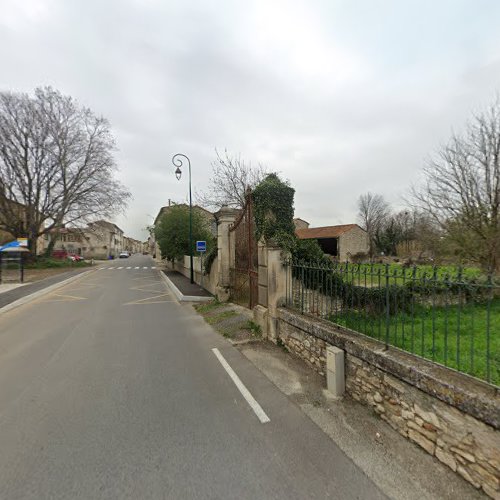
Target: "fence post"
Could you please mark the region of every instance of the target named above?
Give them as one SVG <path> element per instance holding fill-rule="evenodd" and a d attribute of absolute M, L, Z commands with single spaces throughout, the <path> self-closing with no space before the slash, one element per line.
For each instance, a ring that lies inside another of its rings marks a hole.
<path fill-rule="evenodd" d="M 229 228 L 236 218 L 238 212 L 234 209 L 224 206 L 215 214 L 217 221 L 217 245 L 218 249 L 217 270 L 217 279 L 216 292 L 217 296 L 220 301 L 228 301 L 230 292 L 230 278 L 231 254 Z"/>

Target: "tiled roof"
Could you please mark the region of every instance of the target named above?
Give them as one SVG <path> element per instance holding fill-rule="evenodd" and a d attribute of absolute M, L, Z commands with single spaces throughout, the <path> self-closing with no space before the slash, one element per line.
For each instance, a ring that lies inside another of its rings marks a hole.
<path fill-rule="evenodd" d="M 102 227 L 104 227 L 113 232 L 123 232 L 116 224 L 106 221 L 102 220 L 98 220 L 88 225 L 98 225 Z"/>
<path fill-rule="evenodd" d="M 301 239 L 311 239 L 332 238 L 336 238 L 345 233 L 355 228 L 359 228 L 358 224 L 345 224 L 347 225 L 342 225 L 319 227 L 316 228 L 298 229 L 295 231 L 298 238 Z"/>

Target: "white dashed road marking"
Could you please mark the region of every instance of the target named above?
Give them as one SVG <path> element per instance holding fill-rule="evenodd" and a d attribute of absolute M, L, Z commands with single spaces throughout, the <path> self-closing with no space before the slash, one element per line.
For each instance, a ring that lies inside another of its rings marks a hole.
<path fill-rule="evenodd" d="M 122 270 L 124 269 L 129 270 L 134 269 L 136 270 L 141 269 L 141 267 L 139 266 L 134 267 L 130 266 L 126 267 L 122 266 L 116 267 L 118 266 L 115 266 L 111 267 L 107 267 L 97 268 L 97 270 Z M 149 269 L 154 270 L 158 268 L 155 266 L 144 266 L 142 269 L 147 270 Z"/>

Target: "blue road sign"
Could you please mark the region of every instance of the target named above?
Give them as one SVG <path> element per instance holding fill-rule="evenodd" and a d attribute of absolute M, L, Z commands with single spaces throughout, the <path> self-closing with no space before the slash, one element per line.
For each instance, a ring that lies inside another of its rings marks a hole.
<path fill-rule="evenodd" d="M 196 248 L 197 252 L 206 252 L 206 241 L 196 241 Z"/>

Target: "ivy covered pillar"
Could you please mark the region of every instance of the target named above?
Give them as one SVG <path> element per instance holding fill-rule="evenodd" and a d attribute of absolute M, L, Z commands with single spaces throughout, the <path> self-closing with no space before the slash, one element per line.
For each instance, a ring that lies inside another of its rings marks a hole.
<path fill-rule="evenodd" d="M 295 228 L 293 221 L 294 212 L 293 203 L 295 190 L 286 181 L 282 181 L 276 174 L 269 174 L 255 187 L 252 193 L 254 205 L 254 214 L 256 226 L 256 235 L 259 240 L 259 296 L 259 303 L 254 309 L 254 321 L 261 326 L 263 332 L 271 341 L 276 342 L 278 337 L 278 319 L 277 310 L 286 301 L 287 274 L 288 270 L 284 263 L 296 245 Z"/>
<path fill-rule="evenodd" d="M 230 286 L 231 253 L 229 229 L 234 222 L 238 214 L 237 210 L 224 206 L 215 215 L 217 222 L 217 246 L 218 250 L 217 267 L 217 279 L 216 292 L 217 298 L 221 301 L 225 301 L 229 300 Z"/>

